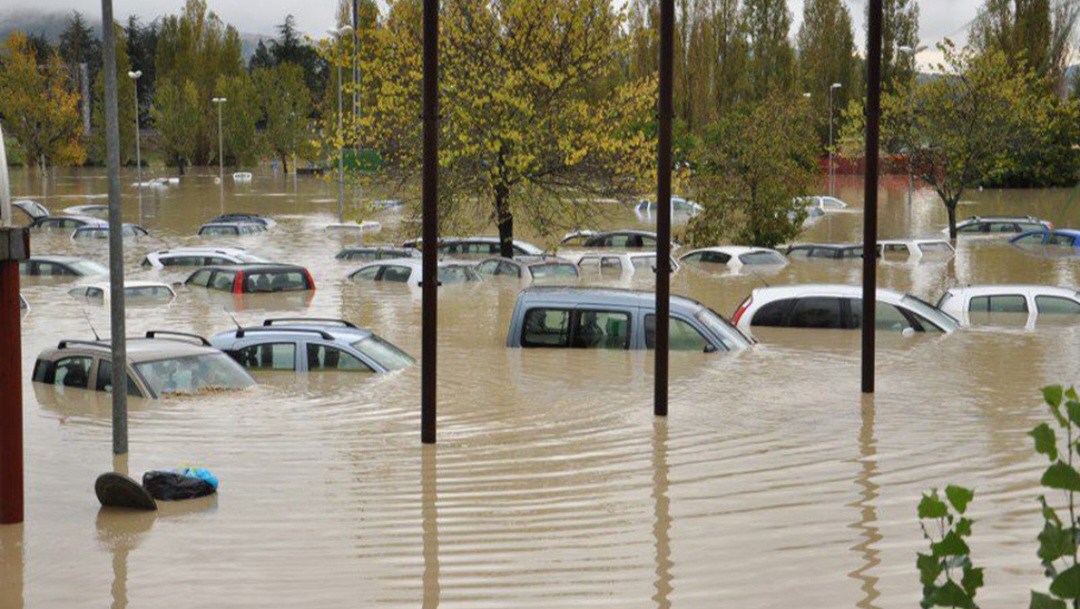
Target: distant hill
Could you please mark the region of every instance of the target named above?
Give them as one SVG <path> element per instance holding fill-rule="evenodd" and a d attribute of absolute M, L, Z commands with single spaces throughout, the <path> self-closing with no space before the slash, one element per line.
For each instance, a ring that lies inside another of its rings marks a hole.
<path fill-rule="evenodd" d="M 71 15 L 70 11 L 45 12 L 33 9 L 0 9 L 0 41 L 5 40 L 10 32 L 17 30 L 36 35 L 43 35 L 51 44 L 56 44 Z M 254 53 L 260 41 L 268 41 L 274 37 L 257 34 L 241 33 L 242 53 L 243 59 L 246 63 Z M 82 14 L 100 38 L 101 35 L 100 17 L 93 14 Z M 147 18 L 142 18 L 143 23 L 147 23 Z"/>

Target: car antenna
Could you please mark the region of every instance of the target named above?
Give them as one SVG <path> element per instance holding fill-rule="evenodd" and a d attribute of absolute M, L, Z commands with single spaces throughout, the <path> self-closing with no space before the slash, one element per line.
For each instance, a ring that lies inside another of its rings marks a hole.
<path fill-rule="evenodd" d="M 81 310 L 93 334 L 96 341 L 100 342 L 101 339 L 93 325 L 88 313 L 84 307 L 80 307 Z"/>
<path fill-rule="evenodd" d="M 223 306 L 223 312 L 225 312 L 227 316 L 231 319 L 236 326 L 238 330 L 242 330 L 243 328 L 242 327 L 231 313 Z"/>
<path fill-rule="evenodd" d="M 771 288 L 771 285 L 761 276 L 753 271 L 748 269 L 747 272 L 749 273 L 759 281 L 767 288 Z"/>

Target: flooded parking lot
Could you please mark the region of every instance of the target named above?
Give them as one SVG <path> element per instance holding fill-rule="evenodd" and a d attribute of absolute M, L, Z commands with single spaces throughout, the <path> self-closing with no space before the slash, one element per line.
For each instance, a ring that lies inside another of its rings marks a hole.
<path fill-rule="evenodd" d="M 440 291 L 439 446 L 421 447 L 419 440 L 420 367 L 385 375 L 256 374 L 260 385 L 242 393 L 131 402 L 129 471 L 133 474 L 188 463 L 208 466 L 223 481 L 220 494 L 141 515 L 100 511 L 91 491 L 96 475 L 112 468 L 109 396 L 30 384 L 34 357 L 63 338 L 91 338 L 84 309 L 99 332 L 108 333 L 108 308 L 83 306 L 65 294 L 75 283 L 23 277 L 31 312 L 23 318 L 27 507 L 25 525 L 0 527 L 0 606 L 7 607 L 549 607 L 770 607 L 792 603 L 805 607 L 914 607 L 921 593 L 913 557 L 924 545 L 914 514 L 921 491 L 954 483 L 975 488 L 973 558 L 988 571 L 982 607 L 1016 607 L 1044 582 L 1036 551 L 1040 462 L 1026 433 L 1045 418 L 1038 387 L 1080 381 L 1080 323 L 967 329 L 948 336 L 879 335 L 877 396 L 860 396 L 858 332 L 764 329 L 754 332 L 761 344 L 737 354 L 672 353 L 670 419 L 652 417 L 652 357 L 642 352 L 507 350 L 504 339 L 520 283 L 499 281 L 445 287 Z M 209 335 L 233 326 L 226 309 L 246 326 L 283 314 L 343 318 L 375 331 L 415 356 L 420 356 L 420 291 L 401 285 L 361 286 L 344 279 L 358 264 L 334 260 L 334 253 L 357 238 L 323 230 L 336 216 L 335 184 L 258 173 L 250 184 L 215 185 L 212 173 L 194 173 L 174 187 L 125 196 L 125 221 L 142 223 L 154 236 L 125 243 L 129 279 L 183 281 L 187 272 L 139 268 L 147 251 L 201 243 L 194 231 L 220 211 L 270 214 L 279 225 L 264 234 L 213 241 L 310 268 L 318 288 L 313 295 L 260 294 L 240 296 L 179 288 L 171 305 L 130 309 L 129 335 L 164 328 Z M 972 283 L 1080 284 L 1080 259 L 1009 246 L 1002 238 L 960 240 L 955 258 L 882 262 L 881 284 L 935 301 L 947 287 Z M 672 292 L 696 298 L 728 317 L 751 290 L 765 283 L 859 282 L 859 260 L 802 262 L 764 273 L 710 273 L 688 266 L 672 278 Z M 1068 191 L 972 193 L 959 214 L 1037 214 L 1064 228 L 1080 224 Z M 919 193 L 909 209 L 903 179 L 888 181 L 882 198 L 881 237 L 940 236 L 945 208 L 927 193 Z M 67 206 L 104 201 L 104 173 L 58 173 L 46 187 L 16 172 L 12 189 L 59 212 Z M 861 182 L 851 181 L 837 193 L 854 207 L 812 225 L 802 241 L 855 241 L 861 234 Z M 66 231 L 33 236 L 33 254 L 71 254 L 106 262 L 106 243 L 73 242 Z M 368 241 L 389 241 L 402 212 L 373 214 L 386 230 Z M 628 209 L 605 221 L 612 226 L 639 226 Z M 640 276 L 616 284 L 650 289 L 651 282 Z"/>

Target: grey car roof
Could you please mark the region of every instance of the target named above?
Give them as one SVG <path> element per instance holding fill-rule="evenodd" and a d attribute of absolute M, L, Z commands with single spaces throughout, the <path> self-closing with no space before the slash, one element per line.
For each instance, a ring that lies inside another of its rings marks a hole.
<path fill-rule="evenodd" d="M 220 353 L 219 349 L 195 344 L 185 340 L 161 337 L 156 338 L 134 337 L 127 339 L 127 355 L 130 363 L 135 364 L 182 357 Z M 58 359 L 69 353 L 90 353 L 99 354 L 111 360 L 111 341 L 107 339 L 90 341 L 74 340 L 61 341 L 56 348 L 48 349 L 42 352 L 39 358 L 54 360 Z"/>
<path fill-rule="evenodd" d="M 310 331 L 317 330 L 331 336 L 333 340 L 349 343 L 354 343 L 372 336 L 373 332 L 369 329 L 343 326 L 339 324 L 322 323 L 314 320 L 308 322 L 299 321 L 285 324 L 250 326 L 232 329 L 216 333 L 210 339 L 212 343 L 225 339 L 240 339 L 236 335 L 242 331 L 251 333 L 245 335 L 242 339 L 280 339 L 286 336 L 298 338 L 310 338 L 315 335 Z"/>
<path fill-rule="evenodd" d="M 531 303 L 566 304 L 595 304 L 628 307 L 639 307 L 650 308 L 655 307 L 655 293 L 651 291 L 611 288 L 560 286 L 534 286 L 520 292 L 519 298 L 527 300 Z M 684 296 L 671 295 L 671 310 L 692 314 L 705 307 L 702 303 Z"/>
<path fill-rule="evenodd" d="M 39 261 L 61 263 L 66 263 L 90 261 L 76 256 L 58 255 L 43 255 L 41 256 L 32 256 L 26 261 Z"/>

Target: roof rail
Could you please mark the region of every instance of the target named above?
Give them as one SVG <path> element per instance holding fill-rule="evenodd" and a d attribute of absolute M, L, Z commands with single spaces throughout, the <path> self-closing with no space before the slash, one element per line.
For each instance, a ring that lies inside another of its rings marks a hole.
<path fill-rule="evenodd" d="M 61 350 L 68 348 L 70 346 L 82 346 L 102 348 L 110 348 L 110 343 L 102 341 L 74 340 L 63 340 L 58 343 L 57 348 Z"/>
<path fill-rule="evenodd" d="M 282 318 L 271 318 L 264 320 L 263 325 L 265 327 L 272 326 L 276 323 L 306 323 L 315 322 L 327 324 L 332 323 L 336 323 L 348 328 L 354 328 L 358 327 L 346 320 L 330 318 L 317 318 L 311 317 L 307 318 L 299 317 L 284 317 Z"/>
<path fill-rule="evenodd" d="M 161 330 L 147 331 L 144 338 L 151 339 L 156 339 L 159 335 L 165 337 L 177 337 L 196 340 L 203 346 L 209 347 L 213 345 L 205 338 L 196 334 Z"/>
<path fill-rule="evenodd" d="M 334 340 L 334 337 L 326 331 L 313 328 L 276 328 L 264 326 L 258 326 L 260 327 L 241 328 L 235 331 L 235 338 L 242 338 L 248 333 L 273 332 L 286 332 L 316 334 L 325 340 Z"/>

